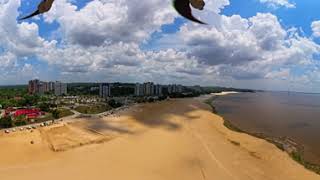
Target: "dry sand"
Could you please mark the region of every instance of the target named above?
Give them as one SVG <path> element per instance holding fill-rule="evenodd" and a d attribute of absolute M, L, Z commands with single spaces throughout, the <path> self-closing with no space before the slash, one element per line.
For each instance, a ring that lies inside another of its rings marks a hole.
<path fill-rule="evenodd" d="M 0 135 L 0 180 L 35 180 L 39 179 L 52 180 L 62 179 L 73 180 L 105 179 L 120 180 L 236 180 L 319 180 L 320 176 L 309 171 L 294 161 L 285 153 L 266 141 L 248 135 L 230 131 L 224 127 L 222 118 L 211 113 L 210 107 L 196 99 L 185 99 L 181 100 L 173 100 L 151 104 L 140 105 L 112 117 L 86 119 L 72 123 L 52 126 L 29 132 L 20 132 Z M 34 140 L 34 144 L 29 143 Z"/>

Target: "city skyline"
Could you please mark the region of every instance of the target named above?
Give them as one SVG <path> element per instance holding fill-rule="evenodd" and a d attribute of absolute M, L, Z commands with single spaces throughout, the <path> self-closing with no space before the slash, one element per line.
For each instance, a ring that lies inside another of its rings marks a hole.
<path fill-rule="evenodd" d="M 38 94 L 42 95 L 46 93 L 54 93 L 56 96 L 67 95 L 67 83 L 65 83 L 58 81 L 43 81 L 39 79 L 34 79 L 29 81 L 28 82 L 28 93 L 31 94 Z"/>
<path fill-rule="evenodd" d="M 58 0 L 47 14 L 24 21 L 16 21 L 17 18 L 32 11 L 37 4 L 19 0 L 6 0 L 0 3 L 0 26 L 0 32 L 7 37 L 0 39 L 0 55 L 1 69 L 0 85 L 8 85 L 23 84 L 30 79 L 39 78 L 50 81 L 57 80 L 65 82 L 141 82 L 150 81 L 162 84 L 167 84 L 171 83 L 189 85 L 216 86 L 270 90 L 309 92 L 320 92 L 320 20 L 320 14 L 317 9 L 320 5 L 320 1 L 286 0 L 249 0 L 244 3 L 234 0 L 219 0 L 213 1 L 207 0 L 204 11 L 194 11 L 195 16 L 208 23 L 208 26 L 199 26 L 180 17 L 170 5 L 170 1 L 157 0 L 144 3 L 135 0 L 113 1 L 87 0 L 81 1 Z"/>

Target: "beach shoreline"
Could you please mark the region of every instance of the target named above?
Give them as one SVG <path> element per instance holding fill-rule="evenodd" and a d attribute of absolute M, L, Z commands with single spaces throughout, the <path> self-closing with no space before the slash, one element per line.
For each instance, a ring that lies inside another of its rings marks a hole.
<path fill-rule="evenodd" d="M 223 118 L 224 124 L 224 126 L 233 131 L 250 135 L 257 138 L 263 139 L 273 144 L 282 151 L 286 152 L 291 158 L 297 162 L 302 165 L 307 169 L 316 173 L 320 175 L 320 165 L 311 163 L 305 160 L 304 160 L 302 155 L 304 150 L 304 148 L 302 145 L 287 137 L 275 137 L 269 136 L 263 133 L 252 133 L 244 130 L 240 128 L 235 125 L 230 121 L 222 117 L 216 109 L 214 105 L 213 106 L 213 101 L 220 96 L 223 96 L 237 93 L 239 92 L 224 92 L 220 93 L 214 93 L 212 94 L 213 96 L 205 100 L 204 102 L 209 105 L 212 109 L 213 113 L 218 115 Z"/>

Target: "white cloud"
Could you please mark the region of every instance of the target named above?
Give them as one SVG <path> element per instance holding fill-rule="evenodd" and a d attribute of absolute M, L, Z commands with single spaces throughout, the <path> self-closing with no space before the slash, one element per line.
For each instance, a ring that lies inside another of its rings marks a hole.
<path fill-rule="evenodd" d="M 170 24 L 178 15 L 170 5 L 172 0 L 156 0 L 143 3 L 137 0 L 93 0 L 80 9 L 66 0 L 56 1 L 51 11 L 43 16 L 46 23 L 57 22 L 60 26 L 56 33 L 63 41 L 47 40 L 39 36 L 39 26 L 35 23 L 17 23 L 18 9 L 21 0 L 12 0 L 0 2 L 0 33 L 7 36 L 0 36 L 0 61 L 4 66 L 5 78 L 0 78 L 0 83 L 5 83 L 20 78 L 19 83 L 23 80 L 37 76 L 45 77 L 37 70 L 38 66 L 34 66 L 25 60 L 31 57 L 35 57 L 57 71 L 51 78 L 67 81 L 154 81 L 163 83 L 208 84 L 216 84 L 229 86 L 231 82 L 243 87 L 264 87 L 264 82 L 274 82 L 290 78 L 297 83 L 313 83 L 319 76 L 316 69 L 312 68 L 316 62 L 313 55 L 319 55 L 320 47 L 310 38 L 299 35 L 296 29 L 284 29 L 276 16 L 269 13 L 260 13 L 250 18 L 244 18 L 238 15 L 228 16 L 220 15 L 222 9 L 229 4 L 229 0 L 208 1 L 205 10 L 201 12 L 195 11 L 196 16 L 213 25 L 202 26 L 189 22 L 185 23 L 177 33 L 169 34 L 159 40 L 157 45 L 159 50 L 154 51 L 141 49 L 141 45 L 145 45 L 153 33 L 161 31 L 161 25 Z M 302 68 L 306 72 L 302 75 L 293 75 L 292 70 L 297 67 Z M 25 77 L 18 76 L 19 72 L 24 72 Z M 287 85 L 283 83 L 283 88 Z"/>
<path fill-rule="evenodd" d="M 266 78 L 274 79 L 287 80 L 290 78 L 290 69 L 286 68 L 282 68 L 284 69 L 281 69 L 277 71 L 270 72 L 266 74 Z"/>
<path fill-rule="evenodd" d="M 36 56 L 37 52 L 41 50 L 46 41 L 38 35 L 38 25 L 34 23 L 27 23 L 25 22 L 18 24 L 16 20 L 18 16 L 18 9 L 20 5 L 20 0 L 12 0 L 8 1 L 0 1 L 0 60 L 1 65 L 0 69 L 2 73 L 1 77 L 0 82 L 18 82 L 21 78 L 19 75 L 26 68 L 24 60 L 29 56 Z"/>
<path fill-rule="evenodd" d="M 319 36 L 320 38 L 320 21 L 313 21 L 311 25 L 311 26 L 313 32 L 313 36 L 318 38 Z"/>
<path fill-rule="evenodd" d="M 295 3 L 293 3 L 288 0 L 260 0 L 261 3 L 264 3 L 270 6 L 271 7 L 275 8 L 282 7 L 290 8 L 294 8 L 296 7 Z"/>
<path fill-rule="evenodd" d="M 315 76 L 307 75 L 296 75 L 289 73 L 295 69 L 299 69 L 306 72 L 314 66 L 317 61 L 314 59 L 314 55 L 319 55 L 320 51 L 320 46 L 309 38 L 300 36 L 298 30 L 293 28 L 286 30 L 280 24 L 276 16 L 269 14 L 258 13 L 256 16 L 246 19 L 236 15 L 228 17 L 222 15 L 220 19 L 219 24 L 214 27 L 206 26 L 198 26 L 191 23 L 183 26 L 177 36 L 165 37 L 174 42 L 183 42 L 185 46 L 180 46 L 182 50 L 186 49 L 190 57 L 197 59 L 201 65 L 207 69 L 214 69 L 211 78 L 217 79 L 229 79 L 228 82 L 233 82 L 230 78 L 237 82 L 241 82 L 242 87 L 264 87 L 263 82 L 268 82 L 269 86 L 273 81 L 276 86 L 278 81 L 289 79 L 294 83 L 301 84 L 309 83 L 305 88 L 317 86 L 310 80 Z M 285 90 L 290 82 L 282 82 L 281 87 Z M 206 75 L 202 75 L 202 77 L 210 78 Z M 307 82 L 306 78 L 310 79 Z"/>
<path fill-rule="evenodd" d="M 55 20 L 61 25 L 61 31 L 64 35 L 65 40 L 70 43 L 83 45 L 84 46 L 99 46 L 104 43 L 131 42 L 142 42 L 148 39 L 153 32 L 158 30 L 164 24 L 168 24 L 173 22 L 174 18 L 177 14 L 170 6 L 170 0 L 157 0 L 141 2 L 140 0 L 114 0 L 104 1 L 95 0 L 90 2 L 83 8 L 76 11 L 76 7 L 65 0 L 61 0 L 56 2 L 53 8 L 49 13 L 45 15 L 47 22 L 51 22 Z"/>

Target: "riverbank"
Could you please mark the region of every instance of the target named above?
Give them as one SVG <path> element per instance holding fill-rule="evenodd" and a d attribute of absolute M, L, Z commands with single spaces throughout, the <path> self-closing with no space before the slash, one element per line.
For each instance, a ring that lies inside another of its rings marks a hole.
<path fill-rule="evenodd" d="M 298 180 L 320 180 L 319 176 L 309 171 L 294 161 L 285 153 L 266 141 L 246 134 L 231 131 L 224 126 L 222 118 L 212 113 L 210 107 L 195 97 L 191 99 L 175 99 L 161 102 L 146 104 L 140 104 L 110 116 L 83 117 L 76 121 L 37 129 L 32 131 L 7 134 L 0 134 L 0 179 L 17 180 L 45 179 L 50 180 L 64 179 L 77 180 L 93 179 L 140 180 L 161 180 L 165 179 L 176 180 L 203 180 L 207 179 L 244 180 L 252 179 L 261 180 L 275 179 Z"/>
<path fill-rule="evenodd" d="M 287 137 L 274 137 L 261 133 L 253 133 L 245 131 L 242 129 L 236 126 L 230 121 L 226 119 L 224 119 L 224 126 L 233 131 L 235 131 L 241 133 L 245 133 L 255 137 L 263 139 L 273 144 L 281 150 L 289 154 L 291 158 L 308 169 L 318 174 L 320 174 L 320 165 L 318 164 L 311 163 L 307 161 L 303 158 L 304 146 Z M 219 94 L 212 94 L 212 97 L 208 98 L 205 102 L 206 104 L 210 105 L 214 114 L 218 114 L 219 116 L 219 112 L 215 109 L 217 108 L 213 105 L 213 101 L 220 96 L 231 94 L 233 94 L 233 92 L 230 93 L 226 92 L 225 93 Z"/>

